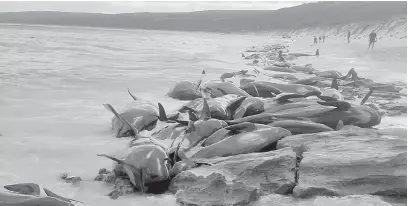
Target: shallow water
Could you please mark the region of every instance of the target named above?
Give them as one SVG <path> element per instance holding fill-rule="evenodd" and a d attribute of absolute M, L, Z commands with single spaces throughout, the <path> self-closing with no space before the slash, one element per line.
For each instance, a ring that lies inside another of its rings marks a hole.
<path fill-rule="evenodd" d="M 89 205 L 101 206 L 108 205 L 176 205 L 173 195 L 142 196 L 135 194 L 112 200 L 105 196 L 111 190 L 103 184 L 92 181 L 101 167 L 110 168 L 112 161 L 95 156 L 99 153 L 112 153 L 124 147 L 129 140 L 113 138 L 110 132 L 112 114 L 103 108 L 102 103 L 110 103 L 116 108 L 120 109 L 132 100 L 127 93 L 127 87 L 139 97 L 149 100 L 154 103 L 161 102 L 167 110 L 172 110 L 182 103 L 165 96 L 170 87 L 180 80 L 199 80 L 202 68 L 206 70 L 205 80 L 218 78 L 223 72 L 254 68 L 241 58 L 241 54 L 247 47 L 276 43 L 280 41 L 269 36 L 239 35 L 227 35 L 203 33 L 191 33 L 156 31 L 121 30 L 67 27 L 22 26 L 0 25 L 0 124 L 0 185 L 22 182 L 36 182 L 63 196 L 83 201 Z M 332 68 L 345 73 L 353 64 L 361 76 L 367 76 L 376 80 L 406 81 L 406 57 L 397 58 L 390 62 L 371 57 L 372 53 L 364 53 L 362 49 L 345 47 L 339 43 L 335 49 L 321 51 L 321 57 L 300 58 L 299 63 L 310 62 L 318 69 L 327 69 L 334 64 L 348 64 Z M 290 198 L 277 195 L 271 195 L 252 205 L 344 205 L 388 205 L 377 197 L 363 196 L 353 196 L 341 198 L 331 198 L 321 197 L 310 200 L 296 201 Z M 78 186 L 59 182 L 59 175 L 64 172 L 82 177 L 83 181 Z M 406 117 L 386 118 L 382 126 L 406 127 Z M 291 46 L 297 48 L 296 52 L 308 51 L 312 52 L 316 49 L 303 40 L 298 40 Z M 387 47 L 380 47 L 377 52 L 387 53 Z M 389 78 L 381 75 L 384 71 L 391 75 Z M 333 48 L 326 42 L 326 48 Z M 350 55 L 350 49 L 357 54 Z M 382 67 L 386 63 L 392 67 Z"/>

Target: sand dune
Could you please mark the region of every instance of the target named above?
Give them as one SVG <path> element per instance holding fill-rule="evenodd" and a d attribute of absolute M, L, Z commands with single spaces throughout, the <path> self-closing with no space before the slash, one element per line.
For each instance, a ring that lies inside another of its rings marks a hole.
<path fill-rule="evenodd" d="M 71 26 L 99 27 L 156 30 L 198 31 L 211 32 L 255 32 L 298 29 L 336 26 L 350 24 L 353 22 L 360 22 L 369 21 L 374 22 L 388 19 L 394 15 L 406 16 L 407 2 L 369 1 L 345 2 L 321 2 L 304 4 L 297 6 L 275 10 L 229 11 L 206 11 L 179 13 L 142 13 L 108 14 L 57 12 L 38 11 L 34 12 L 20 12 L 0 13 L 0 23 L 31 24 Z"/>
<path fill-rule="evenodd" d="M 376 21 L 370 21 L 358 22 L 343 24 L 332 26 L 317 27 L 294 30 L 288 32 L 284 31 L 276 32 L 277 35 L 288 34 L 292 36 L 302 37 L 303 36 L 315 36 L 325 35 L 331 37 L 342 37 L 346 38 L 347 34 L 347 30 L 351 32 L 351 39 L 359 39 L 367 37 L 372 30 L 375 30 L 377 34 L 379 39 L 387 38 L 400 39 L 407 39 L 407 23 L 406 16 L 396 16 L 390 18 L 386 20 Z"/>

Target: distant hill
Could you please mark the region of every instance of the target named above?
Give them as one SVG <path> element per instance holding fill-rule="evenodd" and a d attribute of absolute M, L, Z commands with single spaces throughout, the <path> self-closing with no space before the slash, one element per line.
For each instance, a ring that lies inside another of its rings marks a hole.
<path fill-rule="evenodd" d="M 64 12 L 51 12 L 43 11 L 21 12 L 0 13 L 0 23 L 34 24 L 49 25 L 75 26 L 98 27 L 120 28 L 135 29 L 160 30 L 196 31 L 215 32 L 252 32 L 282 30 L 288 30 L 337 25 L 363 21 L 374 21 L 385 20 L 394 16 L 402 16 L 406 18 L 407 14 L 407 2 L 394 2 L 390 1 L 376 2 L 364 1 L 366 2 L 323 2 L 303 4 L 298 6 L 276 10 L 248 11 L 208 11 L 181 13 L 137 13 L 115 14 L 74 13 Z"/>

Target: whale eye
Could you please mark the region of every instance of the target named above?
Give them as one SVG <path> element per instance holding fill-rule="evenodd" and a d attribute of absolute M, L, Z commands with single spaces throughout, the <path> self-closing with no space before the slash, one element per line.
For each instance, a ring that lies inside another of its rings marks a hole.
<path fill-rule="evenodd" d="M 165 158 L 164 161 L 165 166 L 169 169 L 170 169 L 173 163 L 172 162 L 169 158 Z"/>
<path fill-rule="evenodd" d="M 130 130 L 127 131 L 122 135 L 126 137 L 127 136 L 132 136 L 133 134 L 134 133 Z"/>

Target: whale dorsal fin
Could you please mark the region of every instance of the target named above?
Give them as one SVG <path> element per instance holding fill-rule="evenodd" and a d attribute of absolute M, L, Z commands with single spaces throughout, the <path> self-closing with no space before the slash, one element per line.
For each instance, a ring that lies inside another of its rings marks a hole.
<path fill-rule="evenodd" d="M 339 120 L 337 125 L 335 129 L 337 131 L 341 130 L 344 126 L 344 125 L 342 120 Z"/>
<path fill-rule="evenodd" d="M 203 69 L 202 74 L 197 84 L 196 90 L 197 88 L 197 91 L 200 87 L 202 82 L 202 79 L 205 73 L 205 69 L 204 71 Z"/>
<path fill-rule="evenodd" d="M 280 94 L 275 97 L 277 102 L 279 103 L 292 102 L 288 99 L 297 98 L 306 98 L 307 96 L 302 94 L 292 93 L 282 93 Z"/>
<path fill-rule="evenodd" d="M 196 129 L 193 121 L 189 121 L 188 125 L 185 131 L 186 134 L 189 134 L 195 131 L 196 131 Z"/>
<path fill-rule="evenodd" d="M 337 78 L 333 78 L 331 85 L 331 88 L 338 90 L 338 85 Z"/>
<path fill-rule="evenodd" d="M 207 101 L 204 97 L 203 99 L 203 108 L 199 119 L 202 120 L 207 120 L 211 118 L 211 114 L 209 106 Z"/>
<path fill-rule="evenodd" d="M 159 120 L 162 121 L 168 121 L 167 115 L 165 110 L 161 103 L 158 103 L 159 113 Z"/>

